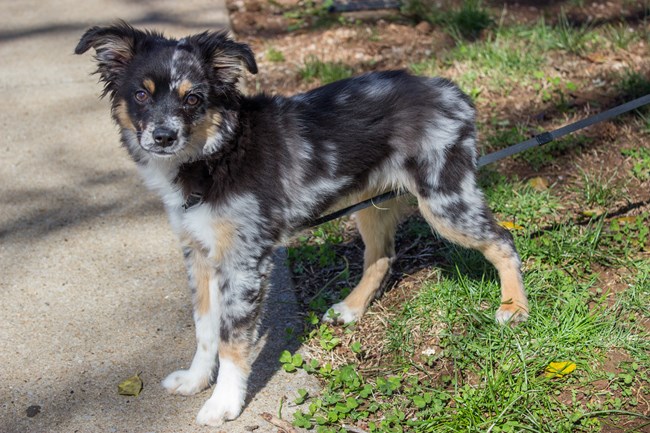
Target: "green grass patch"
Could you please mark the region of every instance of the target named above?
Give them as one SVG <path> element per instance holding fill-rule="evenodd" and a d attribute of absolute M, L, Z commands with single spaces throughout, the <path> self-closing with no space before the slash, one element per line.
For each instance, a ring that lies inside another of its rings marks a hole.
<path fill-rule="evenodd" d="M 451 67 L 455 67 L 464 71 L 457 81 L 468 93 L 472 93 L 478 81 L 489 89 L 505 93 L 516 87 L 533 86 L 543 103 L 558 99 L 560 104 L 566 103 L 566 93 L 576 89 L 576 84 L 562 81 L 558 76 L 548 76 L 542 71 L 546 70 L 550 53 L 561 51 L 576 55 L 584 55 L 604 46 L 606 39 L 602 30 L 590 25 L 575 26 L 570 23 L 565 15 L 561 15 L 555 27 L 550 25 L 542 18 L 533 25 L 519 25 L 499 26 L 490 30 L 481 40 L 470 40 L 460 37 L 456 37 L 456 46 L 444 53 L 436 53 L 436 57 L 409 66 L 416 74 L 433 75 Z"/>
<path fill-rule="evenodd" d="M 339 17 L 329 12 L 330 8 L 335 4 L 333 0 L 306 0 L 298 2 L 284 13 L 284 17 L 290 20 L 291 23 L 288 28 L 289 31 L 294 31 L 302 28 L 309 27 L 317 28 L 331 25 L 339 21 Z"/>
<path fill-rule="evenodd" d="M 532 314 L 528 321 L 513 328 L 495 324 L 494 314 L 501 300 L 497 273 L 479 254 L 444 242 L 437 252 L 450 264 L 435 272 L 385 325 L 386 345 L 381 350 L 390 355 L 378 372 L 364 376 L 356 362 L 334 368 L 325 358 L 306 360 L 286 352 L 281 359 L 286 371 L 302 369 L 321 378 L 325 389 L 315 397 L 299 391 L 295 403 L 303 405 L 293 417 L 293 425 L 320 433 L 349 432 L 343 425 L 353 425 L 367 432 L 546 432 L 550 433 L 599 432 L 605 425 L 634 420 L 643 422 L 645 416 L 636 409 L 650 394 L 650 336 L 643 324 L 650 316 L 650 264 L 637 256 L 648 243 L 648 214 L 632 218 L 607 219 L 603 216 L 578 224 L 565 214 L 552 186 L 540 192 L 526 182 L 514 181 L 485 168 L 480 176 L 488 201 L 500 220 L 515 219 L 523 227 L 514 234 L 525 267 L 524 282 L 528 291 Z M 340 330 L 320 323 L 315 313 L 308 318 L 311 329 L 305 337 L 326 352 L 349 350 L 350 359 L 363 360 L 363 338 L 346 348 L 344 336 L 356 332 L 353 325 Z M 627 286 L 614 298 L 599 285 L 597 265 L 632 269 Z M 556 375 L 547 372 L 551 363 L 564 363 L 575 368 L 571 373 Z M 622 354 L 614 372 L 601 368 L 612 352 Z M 315 238 L 338 240 L 336 228 L 328 227 Z M 416 222 L 403 228 L 418 233 L 427 229 Z"/>
<path fill-rule="evenodd" d="M 285 61 L 285 59 L 284 54 L 280 51 L 272 47 L 266 51 L 266 58 L 270 61 L 276 63 L 280 63 Z"/>
<path fill-rule="evenodd" d="M 594 381 L 609 378 L 608 373 L 601 371 L 599 365 L 609 351 L 616 348 L 640 355 L 650 348 L 647 341 L 631 325 L 637 318 L 617 319 L 616 307 L 606 307 L 604 297 L 592 296 L 590 282 L 580 283 L 560 269 L 544 269 L 527 273 L 526 282 L 529 287 L 534 314 L 527 323 L 514 329 L 494 324 L 492 314 L 498 303 L 498 285 L 495 281 L 474 279 L 458 270 L 474 264 L 461 262 L 457 268 L 449 269 L 439 282 L 424 285 L 417 296 L 405 305 L 400 319 L 390 323 L 387 331 L 390 340 L 406 342 L 392 349 L 403 351 L 403 360 L 416 358 L 412 338 L 413 328 L 402 323 L 417 323 L 418 333 L 439 339 L 439 355 L 430 365 L 413 365 L 407 362 L 396 373 L 369 378 L 364 378 L 353 364 L 334 369 L 330 364 L 312 364 L 306 369 L 325 380 L 325 389 L 317 396 L 307 400 L 304 407 L 294 416 L 294 425 L 320 432 L 342 432 L 341 424 L 361 424 L 367 432 L 433 432 L 482 431 L 584 432 L 599 431 L 602 417 L 623 414 L 636 418 L 634 390 L 647 379 L 647 365 L 643 360 L 631 362 L 620 372 L 609 379 L 621 389 L 601 390 L 596 400 L 561 398 L 575 388 L 589 388 Z M 576 371 L 564 377 L 548 378 L 544 371 L 551 362 L 569 362 L 576 365 Z M 436 375 L 436 369 L 443 359 L 453 362 L 453 372 L 432 382 L 427 377 Z M 633 293 L 626 302 L 641 307 L 642 298 Z M 635 289 L 647 293 L 647 284 Z M 479 307 L 484 303 L 491 304 L 488 309 Z"/>
<path fill-rule="evenodd" d="M 598 34 L 589 22 L 578 25 L 571 23 L 562 9 L 557 26 L 556 24 L 553 34 L 556 37 L 552 38 L 554 47 L 571 53 L 581 55 L 588 51 L 589 45 L 598 42 L 599 38 Z"/>
<path fill-rule="evenodd" d="M 346 78 L 351 77 L 354 72 L 352 68 L 340 62 L 323 62 L 314 56 L 310 56 L 305 62 L 304 66 L 299 70 L 299 74 L 302 79 L 310 82 L 316 80 L 320 81 L 321 84 L 326 84 Z"/>
<path fill-rule="evenodd" d="M 292 264 L 294 273 L 301 274 L 305 272 L 305 268 L 316 265 L 322 267 L 333 266 L 337 261 L 337 257 L 333 247 L 343 241 L 343 234 L 340 225 L 335 222 L 327 222 L 302 235 L 297 237 L 297 241 L 288 247 L 288 259 Z"/>
<path fill-rule="evenodd" d="M 631 174 L 640 181 L 645 181 L 650 179 L 650 149 L 643 147 L 638 147 L 640 148 L 626 149 L 622 150 L 622 154 L 632 159 L 633 163 Z"/>
<path fill-rule="evenodd" d="M 493 25 L 494 21 L 486 8 L 484 8 L 481 0 L 464 0 L 458 8 L 449 10 L 439 8 L 438 2 L 431 0 L 412 0 L 404 2 L 401 12 L 417 21 L 427 21 L 435 25 L 440 25 L 457 40 L 474 40 L 480 36 L 483 31 Z"/>

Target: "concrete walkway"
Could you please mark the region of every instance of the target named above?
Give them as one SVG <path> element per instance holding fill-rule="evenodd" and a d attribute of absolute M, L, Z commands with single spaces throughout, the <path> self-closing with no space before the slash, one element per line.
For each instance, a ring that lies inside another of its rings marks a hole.
<path fill-rule="evenodd" d="M 0 0 L 0 32 L 0 260 L 0 433 L 53 432 L 156 432 L 247 431 L 264 432 L 277 431 L 257 416 L 262 411 L 277 412 L 282 396 L 292 401 L 298 388 L 315 388 L 312 379 L 280 372 L 277 360 L 282 349 L 297 350 L 297 340 L 285 338 L 285 328 L 296 327 L 295 303 L 287 274 L 277 274 L 268 307 L 270 320 L 264 326 L 271 336 L 254 367 L 249 403 L 240 419 L 218 429 L 195 426 L 193 419 L 210 392 L 190 397 L 168 396 L 158 383 L 170 372 L 189 365 L 195 345 L 189 295 L 181 255 L 158 199 L 143 188 L 125 151 L 119 147 L 117 130 L 110 120 L 108 101 L 98 101 L 100 91 L 90 54 L 76 57 L 72 52 L 82 32 L 90 25 L 105 25 L 121 17 L 137 26 L 153 27 L 174 36 L 227 26 L 227 14 L 222 0 L 151 1 L 65 0 Z M 117 383 L 138 372 L 144 381 L 144 390 L 137 398 L 117 395 Z"/>

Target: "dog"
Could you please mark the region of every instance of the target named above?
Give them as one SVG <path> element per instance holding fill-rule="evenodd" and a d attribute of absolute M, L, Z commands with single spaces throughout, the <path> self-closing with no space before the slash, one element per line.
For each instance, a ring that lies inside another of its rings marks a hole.
<path fill-rule="evenodd" d="M 447 79 L 414 76 L 404 71 L 373 72 L 329 84 L 291 97 L 259 95 L 247 97 L 237 88 L 241 78 L 259 71 L 251 47 L 233 40 L 224 32 L 206 32 L 175 40 L 153 31 L 140 31 L 121 21 L 113 26 L 88 28 L 74 51 L 81 55 L 93 47 L 101 83 L 112 104 L 112 116 L 120 129 L 121 141 L 135 163 L 146 185 L 161 196 L 171 225 L 180 240 L 192 292 L 197 349 L 189 369 L 173 372 L 161 382 L 168 392 L 190 396 L 215 384 L 214 391 L 197 414 L 197 423 L 216 426 L 239 416 L 245 404 L 247 382 L 253 360 L 274 247 L 288 239 L 299 227 L 338 203 L 368 198 L 379 192 L 401 187 L 416 196 L 420 212 L 435 232 L 450 241 L 480 251 L 498 270 L 501 286 L 501 304 L 495 315 L 499 323 L 520 322 L 528 317 L 528 305 L 522 281 L 519 258 L 511 234 L 496 223 L 476 183 L 477 163 L 475 109 L 470 99 Z M 394 236 L 403 203 L 395 199 L 382 208 L 371 207 L 357 212 L 355 220 L 365 245 L 364 271 L 360 282 L 344 300 L 332 306 L 323 320 L 347 323 L 359 320 L 383 284 L 395 258 Z"/>

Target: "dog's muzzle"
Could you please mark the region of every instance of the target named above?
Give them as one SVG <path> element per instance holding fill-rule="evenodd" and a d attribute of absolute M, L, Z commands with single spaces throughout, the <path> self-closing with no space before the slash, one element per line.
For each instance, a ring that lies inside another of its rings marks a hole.
<path fill-rule="evenodd" d="M 159 127 L 154 130 L 152 135 L 154 141 L 156 145 L 162 148 L 167 148 L 175 144 L 178 138 L 178 134 L 177 132 L 165 127 Z"/>

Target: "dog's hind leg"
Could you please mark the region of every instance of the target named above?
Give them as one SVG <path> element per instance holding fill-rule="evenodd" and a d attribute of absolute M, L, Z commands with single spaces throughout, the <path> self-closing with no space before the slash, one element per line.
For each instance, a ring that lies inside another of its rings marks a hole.
<path fill-rule="evenodd" d="M 163 380 L 162 385 L 170 393 L 185 395 L 191 395 L 199 392 L 207 388 L 216 376 L 218 341 L 217 327 L 218 319 L 218 303 L 214 295 L 216 291 L 215 282 L 212 265 L 207 256 L 207 251 L 187 236 L 182 238 L 184 256 L 189 278 L 189 284 L 192 291 L 197 348 L 190 369 L 173 372 Z"/>
<path fill-rule="evenodd" d="M 334 305 L 325 314 L 323 319 L 330 322 L 347 323 L 359 320 L 368 307 L 371 301 L 379 295 L 383 285 L 390 274 L 390 269 L 395 256 L 395 244 L 394 240 L 396 227 L 399 221 L 404 205 L 403 200 L 397 198 L 381 204 L 379 207 L 372 206 L 356 213 L 355 218 L 358 228 L 365 245 L 364 260 L 364 272 L 361 280 L 351 293 L 341 302 Z"/>
<path fill-rule="evenodd" d="M 528 304 L 526 294 L 524 290 L 520 268 L 520 261 L 512 237 L 508 231 L 497 224 L 485 203 L 481 193 L 475 185 L 472 176 L 468 176 L 462 183 L 464 189 L 452 199 L 448 195 L 431 192 L 427 197 L 418 196 L 419 206 L 421 213 L 434 230 L 445 238 L 462 246 L 480 251 L 495 267 L 499 274 L 501 286 L 501 304 L 496 314 L 496 320 L 500 323 L 523 321 L 528 317 Z"/>

